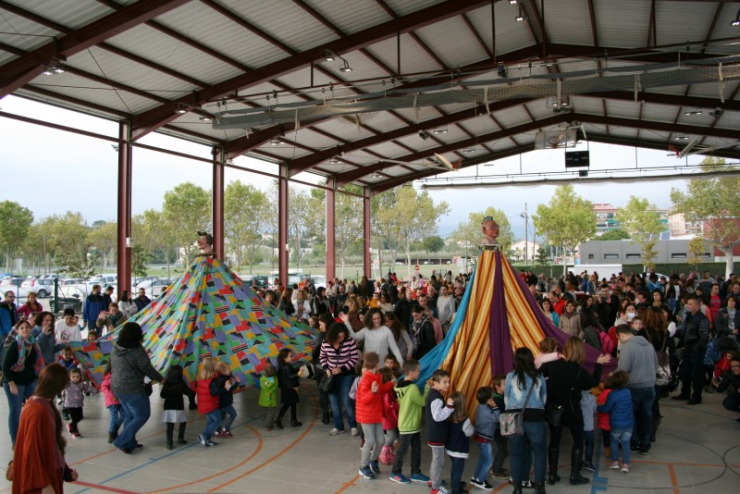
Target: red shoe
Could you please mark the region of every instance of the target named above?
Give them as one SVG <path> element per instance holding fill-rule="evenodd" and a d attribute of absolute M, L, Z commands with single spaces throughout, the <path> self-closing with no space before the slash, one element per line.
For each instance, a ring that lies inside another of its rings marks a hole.
<path fill-rule="evenodd" d="M 231 432 L 226 430 L 222 430 L 220 435 L 221 437 L 225 437 L 229 438 L 233 437 L 233 436 Z"/>

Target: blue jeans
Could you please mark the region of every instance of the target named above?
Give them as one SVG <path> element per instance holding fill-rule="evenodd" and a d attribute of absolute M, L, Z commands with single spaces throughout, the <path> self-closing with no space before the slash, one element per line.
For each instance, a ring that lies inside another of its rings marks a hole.
<path fill-rule="evenodd" d="M 115 404 L 108 407 L 110 415 L 110 420 L 108 432 L 117 434 L 120 428 L 124 421 L 125 414 L 122 405 L 119 404 Z"/>
<path fill-rule="evenodd" d="M 689 397 L 692 400 L 701 401 L 702 391 L 704 384 L 704 367 L 703 363 L 704 353 L 691 350 L 685 353 L 680 366 L 679 375 L 682 382 L 681 391 L 681 395 Z M 693 386 L 693 393 L 690 391 Z"/>
<path fill-rule="evenodd" d="M 638 446 L 639 444 L 640 449 L 645 451 L 649 450 L 651 445 L 652 423 L 652 416 L 653 404 L 655 400 L 655 388 L 651 386 L 646 388 L 630 388 L 632 398 L 633 410 L 635 422 L 635 432 L 632 436 L 632 446 Z"/>
<path fill-rule="evenodd" d="M 509 441 L 511 457 L 511 471 L 512 477 L 515 482 L 520 482 L 527 476 L 529 472 L 524 470 L 526 465 L 531 465 L 531 457 L 534 452 L 535 482 L 544 482 L 546 477 L 547 459 L 547 429 L 544 421 L 540 421 L 534 422 L 524 421 L 524 435 L 518 436 L 510 436 Z"/>
<path fill-rule="evenodd" d="M 221 423 L 222 417 L 220 409 L 217 409 L 213 411 L 206 414 L 207 422 L 205 428 L 202 433 L 202 435 L 206 440 L 210 440 L 213 434 L 219 427 Z"/>
<path fill-rule="evenodd" d="M 226 431 L 230 431 L 233 423 L 237 415 L 237 413 L 233 405 L 229 405 L 220 409 L 221 419 L 223 422 L 222 429 Z"/>
<path fill-rule="evenodd" d="M 619 451 L 619 446 L 621 443 L 622 449 L 623 463 L 629 464 L 630 458 L 630 445 L 633 429 L 632 427 L 624 429 L 612 429 L 610 433 L 610 444 L 612 461 L 618 461 Z"/>
<path fill-rule="evenodd" d="M 339 430 L 344 430 L 344 422 L 342 412 L 342 406 L 343 404 L 350 428 L 356 428 L 357 424 L 355 417 L 354 407 L 352 401 L 349 396 L 349 392 L 356 377 L 352 374 L 347 375 L 338 375 L 334 377 L 336 381 L 329 396 L 335 427 Z"/>
<path fill-rule="evenodd" d="M 17 436 L 20 416 L 22 407 L 26 400 L 32 396 L 35 391 L 38 381 L 36 380 L 27 385 L 16 385 L 18 391 L 18 395 L 13 395 L 7 382 L 4 382 L 3 386 L 9 403 L 8 426 L 12 443 L 14 446 Z"/>
<path fill-rule="evenodd" d="M 137 432 L 143 427 L 148 420 L 151 414 L 151 410 L 149 397 L 144 393 L 139 393 L 128 395 L 117 395 L 124 412 L 123 430 L 113 444 L 118 448 L 131 450 L 135 449 L 137 444 L 136 437 Z"/>
<path fill-rule="evenodd" d="M 451 486 L 454 491 L 456 491 L 459 489 L 465 463 L 465 458 L 450 457 L 451 461 Z"/>
<path fill-rule="evenodd" d="M 473 477 L 479 480 L 484 481 L 488 476 L 489 470 L 493 464 L 492 451 L 492 443 L 489 441 L 483 443 L 475 441 L 480 450 L 479 460 L 475 469 Z"/>

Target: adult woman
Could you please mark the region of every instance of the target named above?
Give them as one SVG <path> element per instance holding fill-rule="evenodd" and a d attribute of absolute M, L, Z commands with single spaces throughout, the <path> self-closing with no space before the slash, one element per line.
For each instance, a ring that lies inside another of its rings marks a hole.
<path fill-rule="evenodd" d="M 407 297 L 407 287 L 401 287 L 399 291 L 398 298 L 394 308 L 394 312 L 400 322 L 406 327 L 410 324 L 411 318 L 411 304 Z"/>
<path fill-rule="evenodd" d="M 316 369 L 315 376 L 318 384 L 321 380 L 323 373 L 323 369 L 320 358 L 320 353 L 322 344 L 326 339 L 327 331 L 333 322 L 333 318 L 327 313 L 325 313 L 320 316 L 312 316 L 311 321 L 314 328 L 314 320 L 316 320 L 317 328 L 317 336 L 312 354 L 312 361 Z M 329 410 L 329 394 L 319 388 L 318 392 L 319 398 L 319 403 L 322 414 L 322 423 L 328 424 L 330 415 Z"/>
<path fill-rule="evenodd" d="M 546 296 L 540 301 L 540 307 L 547 318 L 551 320 L 553 324 L 557 327 L 559 327 L 560 318 L 557 313 L 553 310 L 551 302 Z"/>
<path fill-rule="evenodd" d="M 295 311 L 295 317 L 299 319 L 308 320 L 310 316 L 311 312 L 311 306 L 310 302 L 306 299 L 306 295 L 303 290 L 299 289 L 296 293 L 296 299 L 294 303 L 293 303 Z"/>
<path fill-rule="evenodd" d="M 349 295 L 347 299 L 345 305 L 343 306 L 347 308 L 346 312 L 341 310 L 339 315 L 341 319 L 343 312 L 347 315 L 350 323 L 354 331 L 361 331 L 364 326 L 363 322 L 360 318 L 360 311 L 363 309 L 360 305 L 356 296 Z"/>
<path fill-rule="evenodd" d="M 355 371 L 359 358 L 359 352 L 355 340 L 349 337 L 348 331 L 342 324 L 334 323 L 328 329 L 325 339 L 321 344 L 319 359 L 326 375 L 333 375 L 331 388 L 329 395 L 335 427 L 330 431 L 330 435 L 335 436 L 345 432 L 342 410 L 342 404 L 347 415 L 347 420 L 353 436 L 359 435 L 352 400 L 348 395 L 355 378 Z"/>
<path fill-rule="evenodd" d="M 77 481 L 78 473 L 67 466 L 64 457 L 66 443 L 62 434 L 63 430 L 62 419 L 52 400 L 66 388 L 69 381 L 69 374 L 63 366 L 55 363 L 48 366 L 40 373 L 37 390 L 27 401 L 22 414 L 18 431 L 18 448 L 15 449 L 12 467 L 13 477 L 12 494 L 22 494 L 33 492 L 63 494 L 63 481 Z"/>
<path fill-rule="evenodd" d="M 130 454 L 136 449 L 141 447 L 136 440 L 136 433 L 140 430 L 150 417 L 151 411 L 149 396 L 145 388 L 144 381 L 145 376 L 154 381 L 160 382 L 164 379 L 153 367 L 148 355 L 142 345 L 143 335 L 139 324 L 132 322 L 127 322 L 122 328 L 111 353 L 111 389 L 119 400 L 124 410 L 124 419 L 123 430 L 113 444 L 126 454 Z"/>
<path fill-rule="evenodd" d="M 566 342 L 563 352 L 563 358 L 543 364 L 540 369 L 547 380 L 547 401 L 550 406 L 562 407 L 562 415 L 559 424 L 550 424 L 550 444 L 548 448 L 549 467 L 548 481 L 552 486 L 561 479 L 557 473 L 560 446 L 563 425 L 570 429 L 573 440 L 571 452 L 571 465 L 570 484 L 576 485 L 590 482 L 580 474 L 584 441 L 583 420 L 580 403 L 583 390 L 589 390 L 599 384 L 602 370 L 602 364 L 607 363 L 611 360 L 611 356 L 606 354 L 599 355 L 593 375 L 582 366 L 585 360 L 585 350 L 583 341 L 577 337 L 571 337 Z"/>
<path fill-rule="evenodd" d="M 655 307 L 660 307 L 665 304 L 663 293 L 659 290 L 655 288 L 652 292 L 652 301 L 651 305 Z"/>
<path fill-rule="evenodd" d="M 26 303 L 18 308 L 17 312 L 19 319 L 24 319 L 33 320 L 37 314 L 41 313 L 44 309 L 40 302 L 37 301 L 37 296 L 35 292 L 28 292 L 27 296 Z"/>
<path fill-rule="evenodd" d="M 402 325 L 393 312 L 387 311 L 384 314 L 385 324 L 392 332 L 397 345 L 402 355 L 405 355 L 407 360 L 413 358 L 414 346 L 408 332 L 403 324 Z"/>
<path fill-rule="evenodd" d="M 381 292 L 379 295 L 378 308 L 385 313 L 389 312 L 393 310 L 393 307 L 389 300 L 387 295 L 385 293 Z"/>
<path fill-rule="evenodd" d="M 35 337 L 45 366 L 54 362 L 56 353 L 62 350 L 66 345 L 66 343 L 57 343 L 55 335 L 55 320 L 54 316 L 51 312 L 45 311 L 37 315 L 35 319 L 35 326 L 31 333 L 33 337 Z"/>
<path fill-rule="evenodd" d="M 740 328 L 740 310 L 737 309 L 737 298 L 731 294 L 726 301 L 726 306 L 719 311 L 715 323 L 715 327 L 718 337 L 731 336 L 737 336 Z"/>
<path fill-rule="evenodd" d="M 15 445 L 22 405 L 35 391 L 38 380 L 38 374 L 43 364 L 43 359 L 35 338 L 31 334 L 32 329 L 29 321 L 23 320 L 16 325 L 17 336 L 6 348 L 6 353 L 2 366 L 4 382 L 3 386 L 9 404 L 8 419 L 8 427 L 12 444 Z"/>
<path fill-rule="evenodd" d="M 571 336 L 582 337 L 582 331 L 579 314 L 576 311 L 576 303 L 572 300 L 568 300 L 565 305 L 565 308 L 560 318 L 559 328 L 564 332 Z"/>
<path fill-rule="evenodd" d="M 287 315 L 291 316 L 295 314 L 295 308 L 292 302 L 293 289 L 289 288 L 285 288 L 282 293 L 278 305 L 278 309 L 285 313 Z"/>
<path fill-rule="evenodd" d="M 128 290 L 124 290 L 119 300 L 118 299 L 119 308 L 122 313 L 124 318 L 127 319 L 133 316 L 137 313 L 138 309 L 133 300 L 131 294 Z"/>
<path fill-rule="evenodd" d="M 414 351 L 414 358 L 419 360 L 435 347 L 437 343 L 434 326 L 430 318 L 431 313 L 419 305 L 412 306 L 412 321 L 411 334 Z"/>
<path fill-rule="evenodd" d="M 547 387 L 544 377 L 535 370 L 534 357 L 531 351 L 524 346 L 516 350 L 514 358 L 514 370 L 506 376 L 504 396 L 507 411 L 523 411 L 523 436 L 509 436 L 509 444 L 511 448 L 511 471 L 514 488 L 514 494 L 522 494 L 522 481 L 529 472 L 529 467 L 532 463 L 532 454 L 534 455 L 535 477 L 535 490 L 536 494 L 545 493 L 544 487 L 546 467 L 547 436 L 544 419 L 544 410 L 547 397 Z M 530 395 L 528 403 L 526 395 Z"/>
<path fill-rule="evenodd" d="M 384 320 L 381 311 L 377 309 L 370 309 L 365 316 L 365 328 L 358 331 L 355 331 L 350 322 L 348 313 L 340 315 L 348 330 L 351 337 L 356 341 L 364 341 L 364 353 L 373 352 L 384 357 L 389 354 L 389 351 L 393 353 L 400 364 L 403 364 L 404 358 L 399 349 L 395 341 L 394 336 L 390 329 L 383 324 Z M 383 364 L 381 361 L 381 368 Z"/>
<path fill-rule="evenodd" d="M 316 295 L 311 299 L 312 310 L 313 314 L 319 316 L 323 314 L 329 313 L 329 307 L 330 303 L 326 295 L 326 289 L 323 287 L 319 287 L 316 292 Z"/>
<path fill-rule="evenodd" d="M 661 366 L 669 365 L 673 355 L 675 354 L 675 343 L 668 331 L 668 323 L 664 309 L 660 306 L 654 306 L 645 311 L 644 324 L 644 333 L 647 337 L 648 341 L 652 344 L 656 352 L 658 359 L 658 364 Z M 658 385 L 656 381 L 655 390 L 655 395 L 652 407 L 652 421 L 651 442 L 655 441 L 656 433 L 661 421 L 659 401 L 666 384 Z M 634 431 L 636 436 L 638 431 Z"/>

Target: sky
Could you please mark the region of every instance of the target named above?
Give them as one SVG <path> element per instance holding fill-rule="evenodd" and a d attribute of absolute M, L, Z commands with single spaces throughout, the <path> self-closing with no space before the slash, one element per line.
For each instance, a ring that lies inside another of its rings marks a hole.
<path fill-rule="evenodd" d="M 68 210 L 81 212 L 89 223 L 98 220 L 115 221 L 117 153 L 110 142 L 6 118 L 0 117 L 0 175 L 3 183 L 0 199 L 15 201 L 32 210 L 36 220 L 54 214 L 62 214 Z M 443 189 L 428 189 L 435 201 L 447 201 L 451 212 L 438 221 L 438 233 L 445 238 L 472 212 L 479 212 L 491 206 L 504 210 L 518 239 L 524 239 L 525 222 L 521 216 L 526 206 L 530 215 L 536 212 L 537 204 L 549 202 L 556 185 L 524 186 L 511 185 L 497 188 Z M 161 208 L 165 192 L 184 182 L 192 182 L 207 189 L 213 184 L 209 164 L 134 147 L 133 156 L 133 214 L 152 208 Z M 605 181 L 598 184 L 574 184 L 576 193 L 595 203 L 610 203 L 617 207 L 625 205 L 631 195 L 647 198 L 659 208 L 669 208 L 671 188 L 685 189 L 686 182 L 683 178 L 663 181 L 620 183 Z M 0 101 L 1 111 L 116 137 L 118 130 L 117 123 L 17 97 L 9 96 Z M 591 170 L 625 167 L 673 166 L 685 164 L 665 152 L 604 144 L 590 143 Z M 493 165 L 473 167 L 445 175 L 458 179 L 465 176 L 515 173 L 520 169 L 526 172 L 564 171 L 563 150 L 539 150 L 496 161 Z M 141 139 L 142 143 L 208 158 L 211 153 L 209 147 L 158 134 L 151 134 Z M 272 178 L 227 167 L 225 181 L 242 180 L 266 191 Z M 276 165 L 246 157 L 238 157 L 236 165 L 277 173 Z M 297 178 L 316 184 L 322 177 L 302 172 Z M 687 163 L 697 164 L 702 157 L 690 156 Z M 530 239 L 534 232 L 530 218 L 529 233 Z M 294 184 L 301 190 L 308 186 Z"/>

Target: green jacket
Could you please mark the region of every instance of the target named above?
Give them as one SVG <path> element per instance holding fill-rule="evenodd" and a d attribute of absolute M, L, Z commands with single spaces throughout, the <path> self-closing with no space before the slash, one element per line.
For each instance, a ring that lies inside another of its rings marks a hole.
<path fill-rule="evenodd" d="M 418 386 L 411 381 L 402 380 L 394 389 L 396 393 L 399 404 L 398 428 L 400 434 L 412 434 L 420 432 L 422 427 L 422 412 L 429 389 L 427 386 L 422 396 Z"/>
<path fill-rule="evenodd" d="M 258 405 L 264 407 L 276 407 L 278 404 L 277 390 L 278 386 L 278 381 L 277 376 L 270 377 L 262 376 L 260 379 L 260 391 Z"/>

